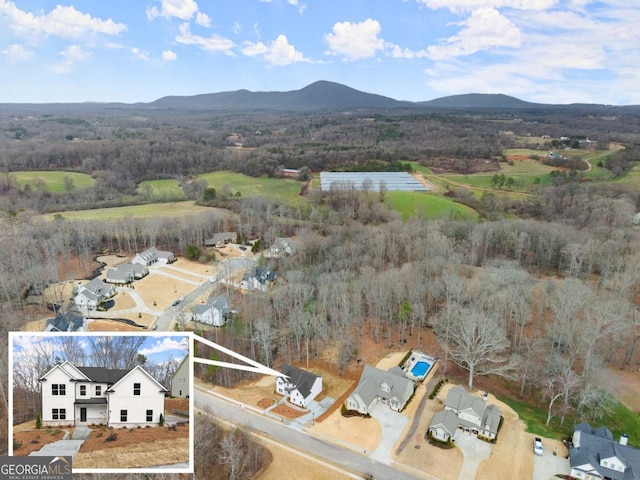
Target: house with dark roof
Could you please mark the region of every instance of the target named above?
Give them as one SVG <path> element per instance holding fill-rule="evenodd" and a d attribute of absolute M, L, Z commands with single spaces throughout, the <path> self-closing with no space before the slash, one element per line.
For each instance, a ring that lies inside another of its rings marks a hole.
<path fill-rule="evenodd" d="M 387 405 L 391 409 L 398 412 L 402 411 L 413 394 L 415 387 L 415 383 L 404 376 L 404 373 L 398 366 L 386 371 L 367 365 L 365 365 L 358 384 L 356 388 L 346 401 L 346 405 L 347 409 L 357 411 L 364 415 L 368 415 L 375 404 L 380 403 Z"/>
<path fill-rule="evenodd" d="M 220 295 L 215 297 L 212 296 L 208 298 L 207 303 L 202 305 L 196 305 L 192 308 L 193 320 L 196 322 L 219 327 L 227 323 L 232 317 L 234 312 L 231 310 L 228 298 L 224 295 Z"/>
<path fill-rule="evenodd" d="M 468 393 L 463 387 L 458 385 L 448 391 L 444 404 L 444 410 L 435 414 L 428 428 L 429 433 L 439 440 L 446 441 L 453 437 L 458 428 L 492 440 L 496 438 L 498 429 L 500 425 L 501 413 L 498 407 L 494 405 L 488 405 L 488 393 L 481 397 Z"/>
<path fill-rule="evenodd" d="M 54 319 L 48 319 L 44 332 L 62 332 L 83 331 L 87 329 L 86 321 L 83 317 L 70 312 L 66 313 L 59 313 Z"/>
<path fill-rule="evenodd" d="M 309 404 L 322 390 L 322 377 L 316 375 L 305 370 L 289 365 L 284 365 L 280 371 L 285 375 L 276 378 L 276 393 L 285 397 L 293 404 L 305 409 Z"/>
<path fill-rule="evenodd" d="M 588 423 L 582 423 L 575 426 L 572 441 L 573 447 L 569 449 L 570 471 L 571 477 L 581 479 L 640 480 L 640 450 L 627 445 L 628 438 L 623 434 L 617 442 L 607 427 L 592 428 Z"/>
<path fill-rule="evenodd" d="M 108 369 L 99 367 L 80 367 L 66 361 L 53 367 L 38 380 L 41 384 L 42 422 L 44 426 L 67 426 L 100 424 L 116 427 L 133 427 L 159 424 L 160 415 L 164 415 L 164 398 L 167 391 L 164 387 L 139 365 L 129 370 Z"/>
<path fill-rule="evenodd" d="M 275 271 L 262 267 L 254 267 L 250 273 L 245 273 L 240 284 L 241 289 L 252 291 L 253 290 L 258 290 L 266 292 L 277 276 Z"/>

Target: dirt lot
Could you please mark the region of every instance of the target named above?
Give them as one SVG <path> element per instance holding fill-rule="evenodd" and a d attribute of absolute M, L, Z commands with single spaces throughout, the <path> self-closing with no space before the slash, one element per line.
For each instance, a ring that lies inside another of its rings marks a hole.
<path fill-rule="evenodd" d="M 39 430 L 35 430 L 35 422 L 28 422 L 30 423 L 14 427 L 13 439 L 17 441 L 22 442 L 21 446 L 14 450 L 14 455 L 21 456 L 26 456 L 30 453 L 41 449 L 45 445 L 62 439 L 65 433 L 69 429 L 63 428 L 42 428 Z"/>

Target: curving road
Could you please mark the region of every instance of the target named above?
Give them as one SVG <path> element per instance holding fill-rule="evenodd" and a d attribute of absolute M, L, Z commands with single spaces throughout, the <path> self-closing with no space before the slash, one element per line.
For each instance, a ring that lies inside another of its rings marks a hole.
<path fill-rule="evenodd" d="M 194 400 L 195 407 L 205 411 L 213 412 L 213 415 L 233 424 L 249 428 L 253 431 L 297 450 L 313 456 L 329 463 L 340 466 L 350 472 L 357 472 L 363 475 L 372 475 L 374 479 L 391 480 L 415 480 L 419 478 L 436 479 L 424 473 L 417 477 L 388 465 L 381 463 L 350 450 L 321 440 L 267 418 L 247 408 L 241 408 L 240 404 L 233 404 L 226 401 L 220 396 L 201 386 L 196 384 L 196 393 Z"/>

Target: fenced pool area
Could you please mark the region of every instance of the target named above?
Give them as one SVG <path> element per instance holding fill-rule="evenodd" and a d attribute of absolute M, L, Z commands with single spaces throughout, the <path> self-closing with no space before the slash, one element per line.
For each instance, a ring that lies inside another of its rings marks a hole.
<path fill-rule="evenodd" d="M 403 368 L 406 377 L 415 381 L 421 381 L 425 378 L 436 361 L 436 359 L 422 352 L 416 351 L 412 351 L 408 359 L 404 364 Z"/>

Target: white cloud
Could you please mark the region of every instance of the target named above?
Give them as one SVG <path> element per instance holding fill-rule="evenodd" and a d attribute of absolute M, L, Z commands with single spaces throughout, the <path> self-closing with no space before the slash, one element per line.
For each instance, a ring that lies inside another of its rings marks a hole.
<path fill-rule="evenodd" d="M 131 49 L 131 53 L 136 57 L 141 60 L 148 61 L 149 59 L 149 52 L 145 50 L 140 49 L 136 47 L 135 47 Z"/>
<path fill-rule="evenodd" d="M 473 11 L 470 17 L 459 23 L 463 28 L 458 34 L 448 38 L 442 45 L 428 47 L 429 56 L 434 59 L 438 59 L 468 55 L 484 50 L 488 50 L 497 47 L 505 47 L 516 48 L 521 45 L 521 33 L 518 27 L 494 8 L 481 8 Z"/>
<path fill-rule="evenodd" d="M 38 15 L 19 9 L 12 1 L 0 0 L 0 16 L 7 17 L 13 30 L 27 34 L 53 35 L 68 38 L 77 38 L 95 34 L 117 35 L 127 30 L 126 24 L 117 23 L 110 19 L 103 20 L 77 10 L 72 6 L 57 6 L 50 12 L 42 15 Z"/>
<path fill-rule="evenodd" d="M 204 50 L 224 53 L 225 55 L 235 56 L 232 50 L 235 45 L 233 41 L 224 37 L 215 34 L 208 37 L 199 36 L 194 34 L 190 31 L 190 27 L 188 23 L 184 23 L 179 27 L 180 33 L 176 38 L 176 42 L 187 45 L 194 45 Z"/>
<path fill-rule="evenodd" d="M 211 23 L 211 19 L 210 18 L 207 14 L 200 12 L 199 11 L 196 15 L 196 23 L 201 26 L 206 27 L 210 27 Z"/>
<path fill-rule="evenodd" d="M 253 43 L 246 43 L 241 52 L 246 56 L 252 57 L 254 56 L 263 55 L 265 60 L 270 64 L 276 66 L 286 66 L 295 63 L 308 61 L 301 52 L 297 51 L 293 45 L 289 44 L 287 37 L 284 35 L 279 35 L 276 40 L 267 45 L 261 42 Z"/>
<path fill-rule="evenodd" d="M 385 42 L 378 37 L 381 27 L 378 21 L 370 18 L 360 23 L 342 22 L 336 23 L 333 27 L 333 33 L 325 34 L 325 39 L 330 49 L 324 53 L 331 55 L 341 56 L 348 61 L 374 57 L 377 51 L 384 48 Z"/>
<path fill-rule="evenodd" d="M 176 350 L 184 351 L 188 349 L 188 340 L 185 338 L 183 338 L 179 341 L 169 337 L 165 337 L 160 340 L 156 341 L 151 347 L 140 350 L 139 353 L 148 357 L 149 356 L 154 354 L 166 352 Z"/>
<path fill-rule="evenodd" d="M 77 63 L 83 62 L 91 56 L 91 54 L 82 49 L 79 45 L 71 45 L 58 54 L 63 57 L 63 61 L 55 66 L 53 70 L 57 73 L 62 74 L 70 73 Z"/>
<path fill-rule="evenodd" d="M 18 44 L 13 44 L 6 49 L 1 52 L 3 54 L 7 57 L 9 61 L 14 62 L 26 61 L 33 56 L 34 52 L 26 48 L 22 45 Z"/>
<path fill-rule="evenodd" d="M 558 0 L 417 0 L 418 3 L 422 4 L 431 9 L 446 8 L 452 12 L 456 13 L 473 11 L 482 8 L 496 8 L 507 7 L 512 9 L 525 10 L 545 10 L 551 8 L 558 3 Z"/>
<path fill-rule="evenodd" d="M 151 20 L 160 16 L 168 19 L 174 17 L 184 20 L 189 20 L 195 16 L 199 12 L 199 8 L 197 4 L 194 0 L 161 0 L 161 8 L 159 9 L 155 6 L 151 6 L 146 9 L 147 17 Z"/>
<path fill-rule="evenodd" d="M 242 25 L 238 22 L 237 21 L 233 23 L 232 29 L 233 33 L 238 34 L 240 33 L 242 29 Z"/>
<path fill-rule="evenodd" d="M 170 50 L 166 50 L 162 52 L 162 54 L 163 60 L 168 61 L 172 61 L 177 59 L 177 54 Z"/>

